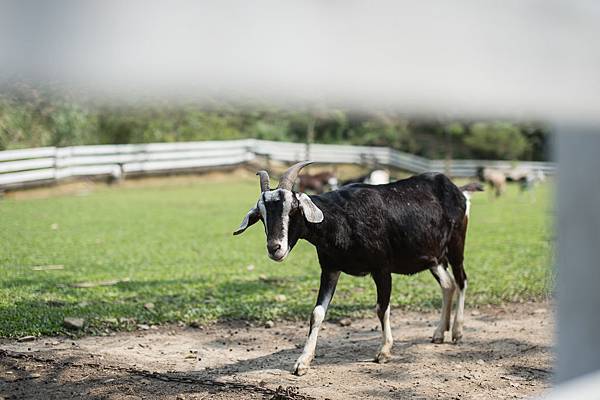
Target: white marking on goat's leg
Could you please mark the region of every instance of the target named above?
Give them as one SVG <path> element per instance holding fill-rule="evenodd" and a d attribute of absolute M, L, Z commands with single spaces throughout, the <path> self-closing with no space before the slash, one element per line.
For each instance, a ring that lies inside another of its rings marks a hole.
<path fill-rule="evenodd" d="M 295 363 L 293 371 L 296 375 L 303 375 L 307 372 L 314 357 L 319 330 L 326 314 L 327 309 L 334 294 L 338 279 L 340 275 L 340 271 L 329 271 L 323 270 L 321 274 L 321 279 L 319 291 L 317 298 L 317 302 L 311 316 L 309 335 L 302 354 Z"/>
<path fill-rule="evenodd" d="M 452 329 L 452 338 L 453 342 L 457 342 L 461 340 L 463 333 L 464 311 L 465 295 L 467 287 L 467 282 L 465 279 L 464 283 L 464 287 L 459 291 L 457 305 L 455 312 L 454 322 Z"/>
<path fill-rule="evenodd" d="M 294 372 L 298 375 L 304 375 L 308 370 L 311 362 L 314 358 L 318 335 L 322 323 L 325 317 L 326 310 L 323 306 L 319 305 L 313 309 L 311 318 L 310 331 L 308 338 L 305 344 L 303 352 L 294 365 Z"/>
<path fill-rule="evenodd" d="M 380 308 L 380 305 L 377 303 L 376 310 L 379 318 L 381 322 L 382 326 L 383 343 L 375 359 L 376 362 L 381 363 L 387 362 L 391 357 L 391 350 L 393 343 L 393 338 L 391 329 L 390 316 L 390 307 L 389 303 L 384 313 Z"/>
<path fill-rule="evenodd" d="M 443 266 L 439 265 L 431 269 L 434 275 L 439 279 L 439 283 L 442 291 L 442 307 L 440 320 L 439 324 L 434 332 L 432 339 L 432 343 L 443 343 L 444 339 L 444 333 L 450 329 L 450 322 L 453 298 L 456 285 L 453 278 Z"/>

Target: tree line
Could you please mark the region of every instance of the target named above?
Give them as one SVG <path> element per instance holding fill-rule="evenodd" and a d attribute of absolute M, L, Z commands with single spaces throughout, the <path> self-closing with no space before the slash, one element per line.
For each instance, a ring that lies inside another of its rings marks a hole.
<path fill-rule="evenodd" d="M 29 147 L 188 141 L 252 138 L 283 141 L 363 145 L 386 146 L 430 158 L 452 158 L 522 160 L 546 160 L 549 135 L 548 126 L 532 121 L 486 120 L 478 121 L 462 119 L 410 117 L 398 112 L 384 111 L 362 112 L 332 108 L 291 110 L 267 105 L 244 107 L 220 103 L 208 104 L 174 104 L 165 102 L 131 105 L 102 103 L 60 93 L 46 91 L 26 85 L 17 85 L 0 93 L 0 150 Z"/>

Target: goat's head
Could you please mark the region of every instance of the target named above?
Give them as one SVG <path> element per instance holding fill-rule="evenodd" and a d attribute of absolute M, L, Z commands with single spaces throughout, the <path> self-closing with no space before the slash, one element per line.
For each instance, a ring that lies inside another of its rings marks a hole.
<path fill-rule="evenodd" d="M 311 162 L 300 162 L 289 168 L 281 177 L 277 188 L 272 190 L 269 187 L 269 177 L 267 171 L 259 171 L 261 194 L 256 204 L 246 215 L 239 228 L 235 231 L 234 235 L 244 232 L 248 227 L 261 220 L 263 224 L 267 238 L 267 249 L 269 257 L 276 261 L 282 261 L 288 255 L 300 236 L 304 220 L 310 223 L 320 223 L 323 219 L 323 213 L 305 193 L 298 193 L 293 191 L 293 185 L 301 169 Z"/>

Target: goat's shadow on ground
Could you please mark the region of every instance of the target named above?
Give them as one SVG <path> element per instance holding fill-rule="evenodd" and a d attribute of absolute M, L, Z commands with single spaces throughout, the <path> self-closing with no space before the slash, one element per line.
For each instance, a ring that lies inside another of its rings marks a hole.
<path fill-rule="evenodd" d="M 156 378 L 148 377 L 128 371 L 114 371 L 101 369 L 85 368 L 87 357 L 79 356 L 62 358 L 60 363 L 55 364 L 41 365 L 36 362 L 36 368 L 30 365 L 25 368 L 9 357 L 0 359 L 0 370 L 13 371 L 10 380 L 0 382 L 0 395 L 10 398 L 49 398 L 53 399 L 74 398 L 98 399 L 117 398 L 156 398 L 169 397 L 184 394 L 195 396 L 202 392 L 210 396 L 222 391 L 230 392 L 237 398 L 245 398 L 254 389 L 251 384 L 245 389 L 213 384 L 209 381 L 177 382 L 177 379 L 193 378 L 198 376 L 187 373 L 168 373 L 156 374 Z M 80 366 L 75 368 L 67 364 Z"/>
<path fill-rule="evenodd" d="M 414 349 L 418 345 L 429 344 L 433 346 L 447 346 L 446 351 L 436 353 L 441 361 L 474 362 L 481 360 L 486 363 L 502 360 L 504 361 L 520 357 L 525 353 L 531 354 L 538 353 L 551 353 L 551 347 L 511 338 L 488 340 L 477 340 L 456 344 L 447 343 L 439 345 L 431 344 L 429 338 L 423 338 L 418 340 L 394 343 L 393 356 L 383 369 L 389 371 L 389 375 L 385 372 L 381 372 L 382 376 L 395 379 L 402 378 L 409 369 L 411 365 L 423 358 L 432 357 L 431 352 Z M 327 366 L 356 364 L 358 371 L 360 365 L 370 364 L 375 365 L 373 359 L 380 346 L 380 338 L 367 338 L 359 340 L 349 340 L 345 338 L 335 337 L 320 340 L 317 348 L 316 357 L 311 366 L 315 369 Z M 296 360 L 302 352 L 301 348 L 279 350 L 263 356 L 241 360 L 216 368 L 202 371 L 198 373 L 214 376 L 228 376 L 239 373 L 256 372 L 267 369 L 282 370 L 290 372 Z M 536 365 L 526 366 L 513 364 L 506 374 L 521 375 L 525 374 L 529 378 L 545 380 L 551 372 Z"/>

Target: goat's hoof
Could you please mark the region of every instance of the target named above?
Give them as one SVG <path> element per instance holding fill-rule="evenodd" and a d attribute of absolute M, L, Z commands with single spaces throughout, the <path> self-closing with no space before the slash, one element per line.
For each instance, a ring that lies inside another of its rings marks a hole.
<path fill-rule="evenodd" d="M 453 333 L 452 336 L 452 342 L 456 344 L 462 341 L 462 333 Z"/>
<path fill-rule="evenodd" d="M 374 361 L 381 364 L 386 363 L 391 359 L 391 354 L 388 352 L 379 352 L 375 357 Z"/>
<path fill-rule="evenodd" d="M 306 374 L 308 372 L 309 368 L 309 366 L 302 365 L 298 365 L 294 367 L 293 375 L 302 376 Z"/>
<path fill-rule="evenodd" d="M 436 334 L 433 335 L 431 342 L 435 344 L 442 344 L 444 342 L 444 338 L 443 333 L 441 336 Z"/>
<path fill-rule="evenodd" d="M 302 376 L 306 374 L 310 368 L 309 364 L 301 360 L 298 360 L 295 364 L 293 370 L 293 374 L 298 376 Z"/>
<path fill-rule="evenodd" d="M 455 324 L 457 325 L 453 326 L 452 333 L 452 341 L 453 343 L 457 343 L 460 342 L 463 336 L 463 325 L 461 324 Z"/>

